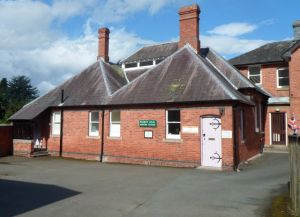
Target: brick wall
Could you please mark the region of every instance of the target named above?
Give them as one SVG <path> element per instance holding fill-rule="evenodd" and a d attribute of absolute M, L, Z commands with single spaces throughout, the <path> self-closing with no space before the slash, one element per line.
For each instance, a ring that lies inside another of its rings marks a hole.
<path fill-rule="evenodd" d="M 263 88 L 267 91 L 274 97 L 288 97 L 289 95 L 289 88 L 277 88 L 277 69 L 279 68 L 288 67 L 288 64 L 286 64 L 280 63 L 282 64 L 264 65 L 261 66 L 261 70 L 262 74 L 261 73 L 262 84 Z M 241 73 L 248 78 L 248 67 L 241 67 L 239 68 Z M 292 70 L 291 68 L 290 71 Z"/>
<path fill-rule="evenodd" d="M 33 142 L 32 140 L 28 140 L 14 139 L 13 142 L 13 147 L 14 151 L 13 152 L 14 156 L 17 156 L 30 157 L 33 151 Z"/>
<path fill-rule="evenodd" d="M 67 110 L 64 113 L 64 120 L 63 151 L 63 157 L 70 157 L 79 159 L 98 160 L 100 155 L 101 147 L 101 126 L 102 120 L 101 111 L 99 111 L 99 129 L 100 135 L 97 137 L 89 137 L 89 125 L 88 127 L 89 119 L 89 111 Z"/>
<path fill-rule="evenodd" d="M 0 125 L 0 157 L 6 156 L 12 154 L 13 149 L 12 136 L 12 126 L 10 125 Z"/>
<path fill-rule="evenodd" d="M 257 117 L 255 107 L 251 106 L 241 105 L 235 109 L 236 131 L 236 136 L 238 147 L 238 156 L 237 163 L 241 163 L 258 154 L 261 152 L 264 145 L 265 135 L 265 126 L 266 114 L 267 110 L 264 106 L 264 100 L 262 95 L 252 91 L 246 92 L 245 91 L 245 95 L 253 96 L 253 101 L 257 104 L 262 104 L 261 123 L 257 125 L 255 120 Z M 241 135 L 242 134 L 241 129 L 242 131 L 241 122 L 241 109 L 244 113 L 244 133 L 245 135 L 243 139 Z M 259 123 L 259 117 L 256 122 Z M 261 127 L 257 129 L 260 124 Z M 257 105 L 257 110 L 259 108 Z"/>
<path fill-rule="evenodd" d="M 201 136 L 200 117 L 204 115 L 220 115 L 219 107 L 188 107 L 181 108 L 181 128 L 186 127 L 195 127 L 199 129 L 198 133 L 182 133 L 181 139 L 176 141 L 166 139 L 166 108 L 159 107 L 148 109 L 121 109 L 121 138 L 113 138 L 109 137 L 110 124 L 109 121 L 109 111 L 105 110 L 104 135 L 104 161 L 109 162 L 144 164 L 183 167 L 193 167 L 201 165 Z M 97 109 L 87 109 L 83 110 L 75 109 L 64 109 L 63 136 L 63 148 L 62 156 L 79 159 L 98 160 L 101 153 L 101 111 L 99 111 L 99 127 L 100 135 L 97 137 L 89 137 L 88 133 L 89 125 L 89 111 Z M 232 106 L 227 106 L 221 119 L 222 123 L 222 130 L 232 131 L 233 138 L 222 138 L 222 158 L 223 168 L 232 168 L 234 161 L 234 152 L 233 111 Z M 41 116 L 39 120 L 43 126 L 42 134 L 49 153 L 53 156 L 58 156 L 60 148 L 60 137 L 55 137 L 51 135 L 51 115 L 54 110 Z M 246 160 L 259 152 L 259 144 L 260 137 L 257 137 L 250 125 L 247 128 L 247 139 L 246 143 L 240 145 L 239 151 L 240 161 Z M 139 120 L 157 120 L 157 128 L 144 128 L 139 126 Z M 19 151 L 30 153 L 30 145 L 23 142 L 16 141 L 15 144 Z M 248 116 L 247 122 L 253 122 L 253 118 L 251 115 L 251 107 L 245 105 L 246 112 Z M 144 130 L 153 130 L 153 139 L 148 139 L 144 138 Z"/>
<path fill-rule="evenodd" d="M 117 139 L 109 137 L 109 112 L 107 111 L 105 115 L 105 146 L 104 150 L 105 160 L 108 162 L 116 162 L 157 165 L 191 167 L 201 165 L 201 132 L 194 134 L 182 134 L 180 141 L 175 142 L 170 140 L 166 140 L 166 113 L 165 109 L 141 109 L 139 110 L 121 110 L 121 138 Z M 200 116 L 210 114 L 219 115 L 219 108 L 186 108 L 181 110 L 181 127 L 186 126 L 191 126 L 200 127 Z M 233 167 L 233 143 L 232 139 L 222 139 L 223 167 Z M 222 118 L 222 129 L 232 131 L 232 107 L 226 107 L 225 114 Z M 157 128 L 143 128 L 139 127 L 138 120 L 157 120 Z M 144 139 L 144 130 L 153 130 L 153 139 Z"/>
<path fill-rule="evenodd" d="M 292 54 L 291 60 L 289 63 L 289 67 L 291 72 L 292 70 L 292 73 L 290 73 L 290 83 L 291 107 L 291 113 L 295 113 L 298 125 L 300 125 L 300 89 L 299 91 L 300 83 L 300 48 L 297 48 Z"/>

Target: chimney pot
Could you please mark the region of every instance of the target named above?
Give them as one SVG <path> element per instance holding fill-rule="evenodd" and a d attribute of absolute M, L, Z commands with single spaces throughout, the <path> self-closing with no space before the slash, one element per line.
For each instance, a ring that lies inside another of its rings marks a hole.
<path fill-rule="evenodd" d="M 298 20 L 293 23 L 294 37 L 295 40 L 300 40 L 300 20 Z"/>
<path fill-rule="evenodd" d="M 200 49 L 199 30 L 199 16 L 201 11 L 199 6 L 196 4 L 188 6 L 187 6 L 180 8 L 179 12 L 178 13 L 180 17 L 180 35 L 179 46 L 180 48 L 184 46 L 188 43 L 189 44 L 198 52 L 196 53 L 200 53 Z"/>
<path fill-rule="evenodd" d="M 102 58 L 105 62 L 109 62 L 109 38 L 110 30 L 107 28 L 100 28 L 98 31 L 98 55 L 97 59 Z"/>

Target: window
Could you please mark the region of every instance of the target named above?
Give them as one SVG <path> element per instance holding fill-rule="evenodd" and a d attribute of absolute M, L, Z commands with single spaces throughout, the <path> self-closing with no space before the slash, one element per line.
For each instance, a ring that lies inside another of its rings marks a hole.
<path fill-rule="evenodd" d="M 125 68 L 134 68 L 138 66 L 137 63 L 127 63 L 126 65 L 125 63 Z"/>
<path fill-rule="evenodd" d="M 240 136 L 242 141 L 246 140 L 245 139 L 245 113 L 243 109 L 241 109 L 240 114 Z"/>
<path fill-rule="evenodd" d="M 166 128 L 166 138 L 173 139 L 180 139 L 180 131 L 181 127 L 180 118 L 180 110 L 168 110 L 166 113 L 166 123 L 167 121 Z"/>
<path fill-rule="evenodd" d="M 257 107 L 257 109 L 258 115 L 257 113 L 258 119 L 258 129 L 260 133 L 262 130 L 262 123 L 263 125 L 262 120 L 262 107 L 260 103 L 259 103 Z"/>
<path fill-rule="evenodd" d="M 289 86 L 289 72 L 288 68 L 281 68 L 283 69 L 278 69 L 277 72 L 277 86 L 278 88 L 287 87 Z"/>
<path fill-rule="evenodd" d="M 121 133 L 120 135 L 120 111 L 111 111 L 110 114 L 110 137 L 120 137 Z"/>
<path fill-rule="evenodd" d="M 99 136 L 99 112 L 94 111 L 89 113 L 89 136 Z"/>
<path fill-rule="evenodd" d="M 59 112 L 54 112 L 52 116 L 52 135 L 57 136 L 61 135 L 60 134 L 61 117 L 61 113 Z"/>
<path fill-rule="evenodd" d="M 142 67 L 143 66 L 149 66 L 153 65 L 153 61 L 142 61 L 144 62 L 140 62 L 140 66 Z"/>
<path fill-rule="evenodd" d="M 261 80 L 261 67 L 259 66 L 251 66 L 250 68 L 249 66 L 249 71 L 248 78 L 253 82 L 256 84 L 260 84 L 262 83 Z"/>

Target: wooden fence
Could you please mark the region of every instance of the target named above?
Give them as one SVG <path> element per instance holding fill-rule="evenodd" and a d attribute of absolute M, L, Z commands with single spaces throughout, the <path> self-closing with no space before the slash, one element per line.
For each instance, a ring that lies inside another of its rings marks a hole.
<path fill-rule="evenodd" d="M 13 129 L 12 125 L 6 124 L 0 124 L 0 157 L 7 156 L 7 155 L 11 155 L 13 152 Z"/>
<path fill-rule="evenodd" d="M 300 137 L 296 136 L 290 136 L 289 139 L 289 150 L 290 170 L 290 194 L 292 201 L 292 208 L 295 212 L 296 216 L 300 216 Z"/>

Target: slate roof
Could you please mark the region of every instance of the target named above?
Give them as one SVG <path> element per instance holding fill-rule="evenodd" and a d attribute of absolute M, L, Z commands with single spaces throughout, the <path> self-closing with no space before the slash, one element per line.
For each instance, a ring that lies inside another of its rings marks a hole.
<path fill-rule="evenodd" d="M 296 45 L 297 41 L 292 40 L 290 41 L 284 41 L 269 43 L 251 51 L 234 58 L 228 61 L 233 65 L 237 66 L 244 65 L 259 64 L 266 63 L 281 62 L 285 61 L 284 59 L 284 55 L 291 49 L 292 49 L 294 45 Z"/>
<path fill-rule="evenodd" d="M 126 60 L 120 61 L 123 63 L 129 63 L 136 62 L 142 60 L 143 60 L 163 59 L 171 55 L 177 51 L 178 49 L 178 42 L 169 42 L 171 43 L 167 43 L 156 45 L 147 46 L 142 48 L 132 55 L 125 59 Z"/>
<path fill-rule="evenodd" d="M 149 69 L 136 69 L 134 70 L 127 71 L 125 72 L 127 77 L 129 81 L 131 81 L 135 79 L 141 75 Z"/>
<path fill-rule="evenodd" d="M 123 86 L 127 84 L 127 80 L 126 80 L 122 70 L 116 66 L 107 64 L 102 61 L 98 61 L 79 74 L 68 80 L 64 83 L 56 88 L 45 95 L 38 98 L 25 106 L 11 117 L 10 116 L 10 120 L 31 120 L 50 107 L 67 106 L 99 105 L 103 105 L 107 102 L 109 97 L 117 90 Z M 64 102 L 61 106 L 61 90 L 64 90 Z"/>
<path fill-rule="evenodd" d="M 150 69 L 139 77 L 130 83 L 114 93 L 109 104 L 112 105 L 148 104 L 165 103 L 200 102 L 231 101 L 240 101 L 249 104 L 253 104 L 244 95 L 239 92 L 226 76 L 222 75 L 218 70 L 211 67 L 204 58 L 196 54 L 190 46 L 186 46 L 179 50 L 154 68 Z"/>
<path fill-rule="evenodd" d="M 119 66 L 103 62 L 101 59 L 79 74 L 70 79 L 63 84 L 41 97 L 28 104 L 10 118 L 10 120 L 29 120 L 33 119 L 50 107 L 87 106 L 103 106 L 124 105 L 157 104 L 195 102 L 237 101 L 248 104 L 253 105 L 253 102 L 238 90 L 245 88 L 251 88 L 261 92 L 262 94 L 267 95 L 247 79 L 235 68 L 210 48 L 201 48 L 201 55 L 196 54 L 193 48 L 188 45 L 186 45 L 157 65 L 147 70 L 138 70 L 136 75 L 129 79 Z M 64 101 L 61 105 L 61 91 L 63 89 L 65 94 Z"/>

